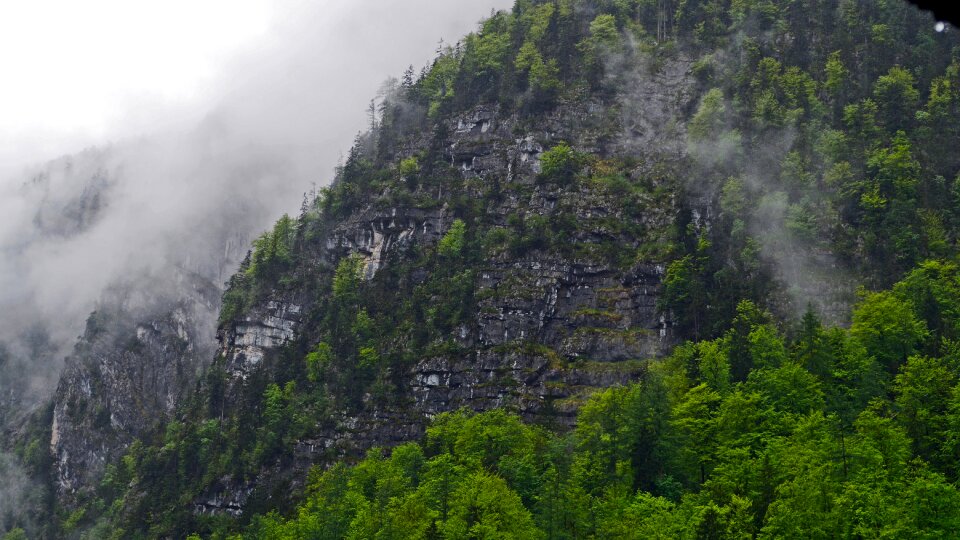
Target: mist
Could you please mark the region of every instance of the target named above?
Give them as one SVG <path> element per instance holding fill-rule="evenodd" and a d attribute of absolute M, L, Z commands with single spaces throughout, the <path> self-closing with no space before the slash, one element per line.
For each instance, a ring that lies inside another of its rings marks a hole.
<path fill-rule="evenodd" d="M 287 0 L 273 3 L 274 11 L 264 32 L 229 52 L 186 98 L 173 99 L 158 92 L 124 93 L 93 129 L 80 129 L 65 118 L 63 126 L 24 127 L 0 120 L 0 448 L 0 532 L 18 523 L 30 529 L 29 516 L 42 489 L 7 451 L 26 420 L 50 401 L 65 363 L 91 312 L 117 299 L 116 290 L 137 290 L 123 296 L 127 312 L 142 314 L 191 293 L 182 283 L 200 280 L 221 287 L 248 251 L 250 242 L 284 213 L 298 213 L 304 194 L 331 181 L 336 163 L 349 149 L 356 133 L 366 128 L 368 105 L 386 78 L 429 63 L 442 40 L 455 42 L 495 8 L 509 7 L 507 0 L 412 0 L 401 2 L 342 0 L 319 3 Z M 212 351 L 217 305 L 210 305 L 202 330 Z M 83 80 L 63 92 L 81 91 Z M 129 70 L 131 66 L 108 66 L 99 69 Z M 137 70 L 150 72 L 149 58 Z M 103 74 L 95 70 L 81 76 L 93 78 Z"/>
<path fill-rule="evenodd" d="M 222 286 L 245 254 L 251 240 L 285 212 L 296 213 L 306 192 L 330 182 L 339 157 L 347 152 L 355 134 L 365 128 L 367 106 L 387 76 L 399 76 L 410 64 L 419 67 L 430 62 L 441 39 L 450 42 L 475 29 L 478 21 L 510 2 L 461 0 L 388 2 L 343 0 L 323 3 L 278 2 L 268 28 L 257 38 L 233 50 L 189 99 L 169 100 L 150 94 L 125 96 L 104 120 L 99 138 L 73 130 L 16 135 L 17 130 L 0 125 L 0 139 L 9 143 L 0 175 L 0 424 L 46 400 L 55 387 L 62 363 L 107 288 L 119 282 L 142 282 L 141 277 L 181 273 L 199 276 Z M 173 280 L 147 280 L 160 290 Z M 148 298 L 174 291 L 158 290 L 142 296 Z M 45 155 L 53 148 L 65 155 Z"/>

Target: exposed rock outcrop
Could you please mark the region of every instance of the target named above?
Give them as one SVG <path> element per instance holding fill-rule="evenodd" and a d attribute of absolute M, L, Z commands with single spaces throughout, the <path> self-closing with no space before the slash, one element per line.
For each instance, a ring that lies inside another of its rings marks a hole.
<path fill-rule="evenodd" d="M 213 354 L 213 325 L 219 305 L 219 288 L 197 277 L 182 275 L 169 297 L 144 297 L 138 292 L 145 290 L 132 284 L 115 288 L 89 318 L 84 334 L 69 358 L 56 393 L 50 446 L 54 459 L 55 486 L 60 500 L 69 503 L 96 486 L 107 464 L 118 458 L 132 441 L 169 418 Z"/>
<path fill-rule="evenodd" d="M 525 134 L 518 114 L 501 115 L 497 107 L 481 106 L 446 121 L 443 156 L 477 198 L 497 188 L 499 194 L 484 214 L 496 227 L 509 228 L 514 220 L 548 219 L 561 213 L 576 221 L 568 242 L 579 249 L 567 252 L 533 251 L 531 256 L 503 250 L 472 270 L 476 311 L 450 332 L 451 351 L 425 355 L 397 377 L 403 399 L 383 403 L 366 394 L 361 409 L 343 409 L 318 423 L 311 435 L 295 442 L 292 463 L 263 470 L 252 485 L 247 480 L 224 478 L 193 503 L 197 512 L 237 515 L 256 492 L 271 493 L 279 486 L 298 488 L 308 467 L 359 456 L 370 447 L 394 445 L 419 438 L 431 416 L 462 408 L 480 410 L 507 407 L 532 420 L 570 427 L 579 406 L 592 391 L 642 377 L 646 360 L 666 354 L 676 339 L 667 314 L 657 308 L 665 266 L 654 258 L 611 258 L 604 245 L 630 254 L 663 238 L 676 216 L 675 199 L 659 197 L 653 190 L 629 216 L 615 194 L 601 186 L 565 188 L 538 182 L 543 151 L 564 140 L 582 151 L 601 155 L 626 143 L 610 143 L 604 107 L 587 103 L 558 108 Z M 457 195 L 441 188 L 419 188 L 409 197 L 399 197 L 388 189 L 302 247 L 308 258 L 298 270 L 306 276 L 332 272 L 338 260 L 353 253 L 361 258 L 363 278 L 374 283 L 390 264 L 400 264 L 435 246 L 454 222 L 448 203 Z M 219 330 L 220 357 L 237 396 L 252 372 L 272 368 L 283 349 L 309 335 L 309 315 L 319 304 L 308 278 L 305 285 L 275 290 Z M 682 118 L 689 93 L 658 100 L 666 109 L 642 124 L 655 129 L 668 117 Z M 684 61 L 664 72 L 677 85 L 689 84 L 689 63 Z M 676 165 L 676 148 L 648 148 L 647 158 Z M 423 151 L 430 142 L 421 138 L 401 143 L 396 159 Z M 635 174 L 659 183 L 642 161 Z M 426 280 L 415 271 L 404 279 Z"/>

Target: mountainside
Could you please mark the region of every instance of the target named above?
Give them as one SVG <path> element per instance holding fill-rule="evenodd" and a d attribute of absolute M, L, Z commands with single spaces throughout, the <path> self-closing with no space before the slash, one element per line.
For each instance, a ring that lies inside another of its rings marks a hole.
<path fill-rule="evenodd" d="M 49 447 L 54 455 L 54 484 L 60 502 L 72 501 L 76 492 L 99 482 L 106 465 L 117 460 L 134 439 L 150 432 L 157 423 L 166 419 L 189 391 L 215 351 L 212 345 L 220 290 L 203 277 L 181 275 L 176 286 L 182 298 L 138 297 L 153 288 L 142 283 L 124 284 L 113 289 L 87 321 L 86 330 L 68 360 L 56 391 Z"/>
<path fill-rule="evenodd" d="M 36 536 L 39 522 L 48 522 L 55 505 L 70 506 L 99 483 L 106 465 L 120 457 L 134 439 L 144 437 L 170 417 L 216 352 L 216 322 L 225 279 L 236 270 L 257 230 L 272 221 L 280 200 L 295 188 L 274 186 L 274 179 L 288 176 L 288 162 L 267 152 L 246 150 L 239 157 L 230 148 L 243 142 L 225 141 L 222 126 L 212 121 L 177 140 L 158 135 L 62 157 L 27 172 L 23 182 L 4 194 L 0 246 L 0 450 L 2 477 L 10 482 L 0 490 L 0 531 L 20 525 Z M 235 192 L 229 197 L 221 197 L 227 186 Z"/>
<path fill-rule="evenodd" d="M 414 151 L 434 160 L 435 174 L 411 169 L 402 183 L 421 182 L 418 188 L 399 185 L 406 193 L 383 189 L 341 218 L 302 218 L 297 231 L 283 222 L 259 246 L 291 253 L 262 257 L 260 247 L 228 293 L 220 349 L 226 411 L 239 410 L 243 399 L 271 391 L 263 371 L 285 370 L 311 384 L 314 396 L 305 403 L 322 422 L 297 427 L 303 432 L 294 436 L 294 460 L 303 469 L 316 462 L 360 454 L 372 445 L 390 445 L 419 437 L 431 415 L 464 407 L 477 410 L 508 407 L 529 418 L 569 425 L 576 407 L 592 389 L 625 382 L 643 372 L 639 359 L 663 355 L 675 341 L 669 322 L 657 309 L 663 264 L 634 257 L 644 244 L 669 234 L 673 201 L 654 186 L 617 197 L 605 183 L 573 189 L 536 182 L 543 151 L 532 135 L 514 136 L 519 119 L 482 108 L 448 121 L 436 156 L 426 146 Z M 545 136 L 574 141 L 591 136 L 583 106 L 557 111 L 556 129 Z M 503 178 L 499 194 L 491 195 L 491 178 Z M 557 222 L 573 216 L 583 220 L 577 224 Z M 431 174 L 445 175 L 431 187 Z M 271 291 L 262 295 L 264 276 Z M 302 360 L 291 366 L 290 353 Z M 289 248 L 268 246 L 289 241 Z"/>
<path fill-rule="evenodd" d="M 43 535 L 98 538 L 244 534 L 255 537 L 589 537 L 877 536 L 948 535 L 959 532 L 956 443 L 960 279 L 955 261 L 960 223 L 960 42 L 953 27 L 937 33 L 930 17 L 899 1 L 771 1 L 519 0 L 511 12 L 498 13 L 420 72 L 397 80 L 329 185 L 258 239 L 222 297 L 215 354 L 203 336 L 212 332 L 216 290 L 184 272 L 159 311 L 138 311 L 119 300 L 92 315 L 61 380 L 52 414 L 52 462 L 37 461 L 34 471 L 54 478 L 57 500 Z M 916 513 L 895 509 L 898 492 L 913 498 Z M 119 296 L 138 294 L 134 281 Z"/>

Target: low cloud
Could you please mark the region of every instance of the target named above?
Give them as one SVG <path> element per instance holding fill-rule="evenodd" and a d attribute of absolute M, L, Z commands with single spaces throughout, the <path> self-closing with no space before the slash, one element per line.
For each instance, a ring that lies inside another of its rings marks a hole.
<path fill-rule="evenodd" d="M 463 0 L 389 2 L 344 0 L 320 3 L 288 0 L 278 3 L 271 27 L 257 40 L 241 48 L 212 75 L 199 100 L 170 104 L 152 97 L 128 97 L 105 130 L 111 139 L 40 165 L 5 165 L 0 180 L 0 340 L 6 351 L 0 362 L 0 395 L 8 396 L 0 408 L 26 409 L 48 397 L 56 383 L 61 364 L 101 296 L 112 283 L 178 271 L 192 272 L 221 285 L 232 273 L 252 239 L 284 212 L 297 213 L 304 193 L 331 180 L 334 167 L 366 122 L 366 107 L 386 77 L 399 75 L 407 66 L 428 64 L 441 39 L 457 40 L 493 9 L 508 7 L 511 2 Z M 47 140 L 26 137 L 18 141 L 22 159 L 35 159 L 50 147 Z M 23 356 L 38 341 L 45 343 L 43 358 Z M 53 146 L 89 139 L 62 134 Z M 28 387 L 19 386 L 11 398 L 11 386 L 30 380 Z"/>

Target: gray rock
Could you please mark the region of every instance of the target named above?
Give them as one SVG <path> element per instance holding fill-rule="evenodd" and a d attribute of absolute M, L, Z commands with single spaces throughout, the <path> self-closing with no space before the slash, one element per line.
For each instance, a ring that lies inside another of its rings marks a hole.
<path fill-rule="evenodd" d="M 219 305 L 219 290 L 211 284 L 193 276 L 182 276 L 175 293 L 167 297 L 140 298 L 131 291 L 142 290 L 133 284 L 116 288 L 88 320 L 86 330 L 68 360 L 56 392 L 50 446 L 54 459 L 54 481 L 58 500 L 67 507 L 97 486 L 107 465 L 120 457 L 131 442 L 169 418 L 213 355 L 213 325 Z"/>

